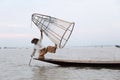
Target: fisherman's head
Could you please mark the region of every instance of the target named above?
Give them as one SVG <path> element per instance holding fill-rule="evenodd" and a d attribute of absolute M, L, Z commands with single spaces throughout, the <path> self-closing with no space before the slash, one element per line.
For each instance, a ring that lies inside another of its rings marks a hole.
<path fill-rule="evenodd" d="M 36 45 L 39 40 L 38 38 L 33 38 L 31 41 L 31 43 Z"/>

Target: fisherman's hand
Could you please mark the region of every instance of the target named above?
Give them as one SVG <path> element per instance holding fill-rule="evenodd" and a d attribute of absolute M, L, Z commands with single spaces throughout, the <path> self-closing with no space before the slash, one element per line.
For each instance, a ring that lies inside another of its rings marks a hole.
<path fill-rule="evenodd" d="M 40 29 L 40 32 L 42 32 L 42 29 Z"/>
<path fill-rule="evenodd" d="M 33 55 L 35 54 L 31 54 L 31 57 L 35 56 Z"/>

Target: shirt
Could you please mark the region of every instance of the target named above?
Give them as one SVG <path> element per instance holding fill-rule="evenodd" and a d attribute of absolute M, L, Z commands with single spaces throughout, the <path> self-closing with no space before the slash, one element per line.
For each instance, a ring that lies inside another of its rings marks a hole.
<path fill-rule="evenodd" d="M 42 39 L 40 39 L 34 47 L 34 49 L 39 50 L 41 50 L 43 48 L 42 43 Z"/>

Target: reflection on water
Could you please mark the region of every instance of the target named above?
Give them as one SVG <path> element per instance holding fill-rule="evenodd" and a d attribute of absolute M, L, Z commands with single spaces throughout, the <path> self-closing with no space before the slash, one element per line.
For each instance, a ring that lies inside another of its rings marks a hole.
<path fill-rule="evenodd" d="M 107 69 L 101 68 L 102 69 L 98 68 L 100 69 L 94 68 L 96 69 L 87 67 L 86 68 L 82 68 L 78 67 L 80 68 L 72 67 L 68 67 L 52 66 L 48 67 L 44 66 L 42 67 L 38 66 L 40 67 L 34 67 L 33 70 L 34 74 L 32 75 L 34 75 L 32 79 L 35 80 L 118 80 L 120 77 L 120 71 L 118 70 Z"/>
<path fill-rule="evenodd" d="M 71 69 L 73 68 L 69 68 L 65 67 L 67 68 L 59 67 L 52 66 L 50 67 L 38 67 L 33 69 L 34 73 L 34 79 L 39 80 L 39 79 L 44 80 L 72 80 L 72 78 L 77 79 L 79 79 L 79 75 L 74 75 L 76 74 L 72 71 L 76 71 Z"/>

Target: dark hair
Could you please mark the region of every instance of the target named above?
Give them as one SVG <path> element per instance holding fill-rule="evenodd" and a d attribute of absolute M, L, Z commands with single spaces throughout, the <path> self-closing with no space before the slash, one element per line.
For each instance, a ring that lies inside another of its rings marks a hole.
<path fill-rule="evenodd" d="M 36 38 L 33 38 L 31 41 L 31 43 L 36 44 L 38 44 L 36 43 L 40 40 Z"/>

